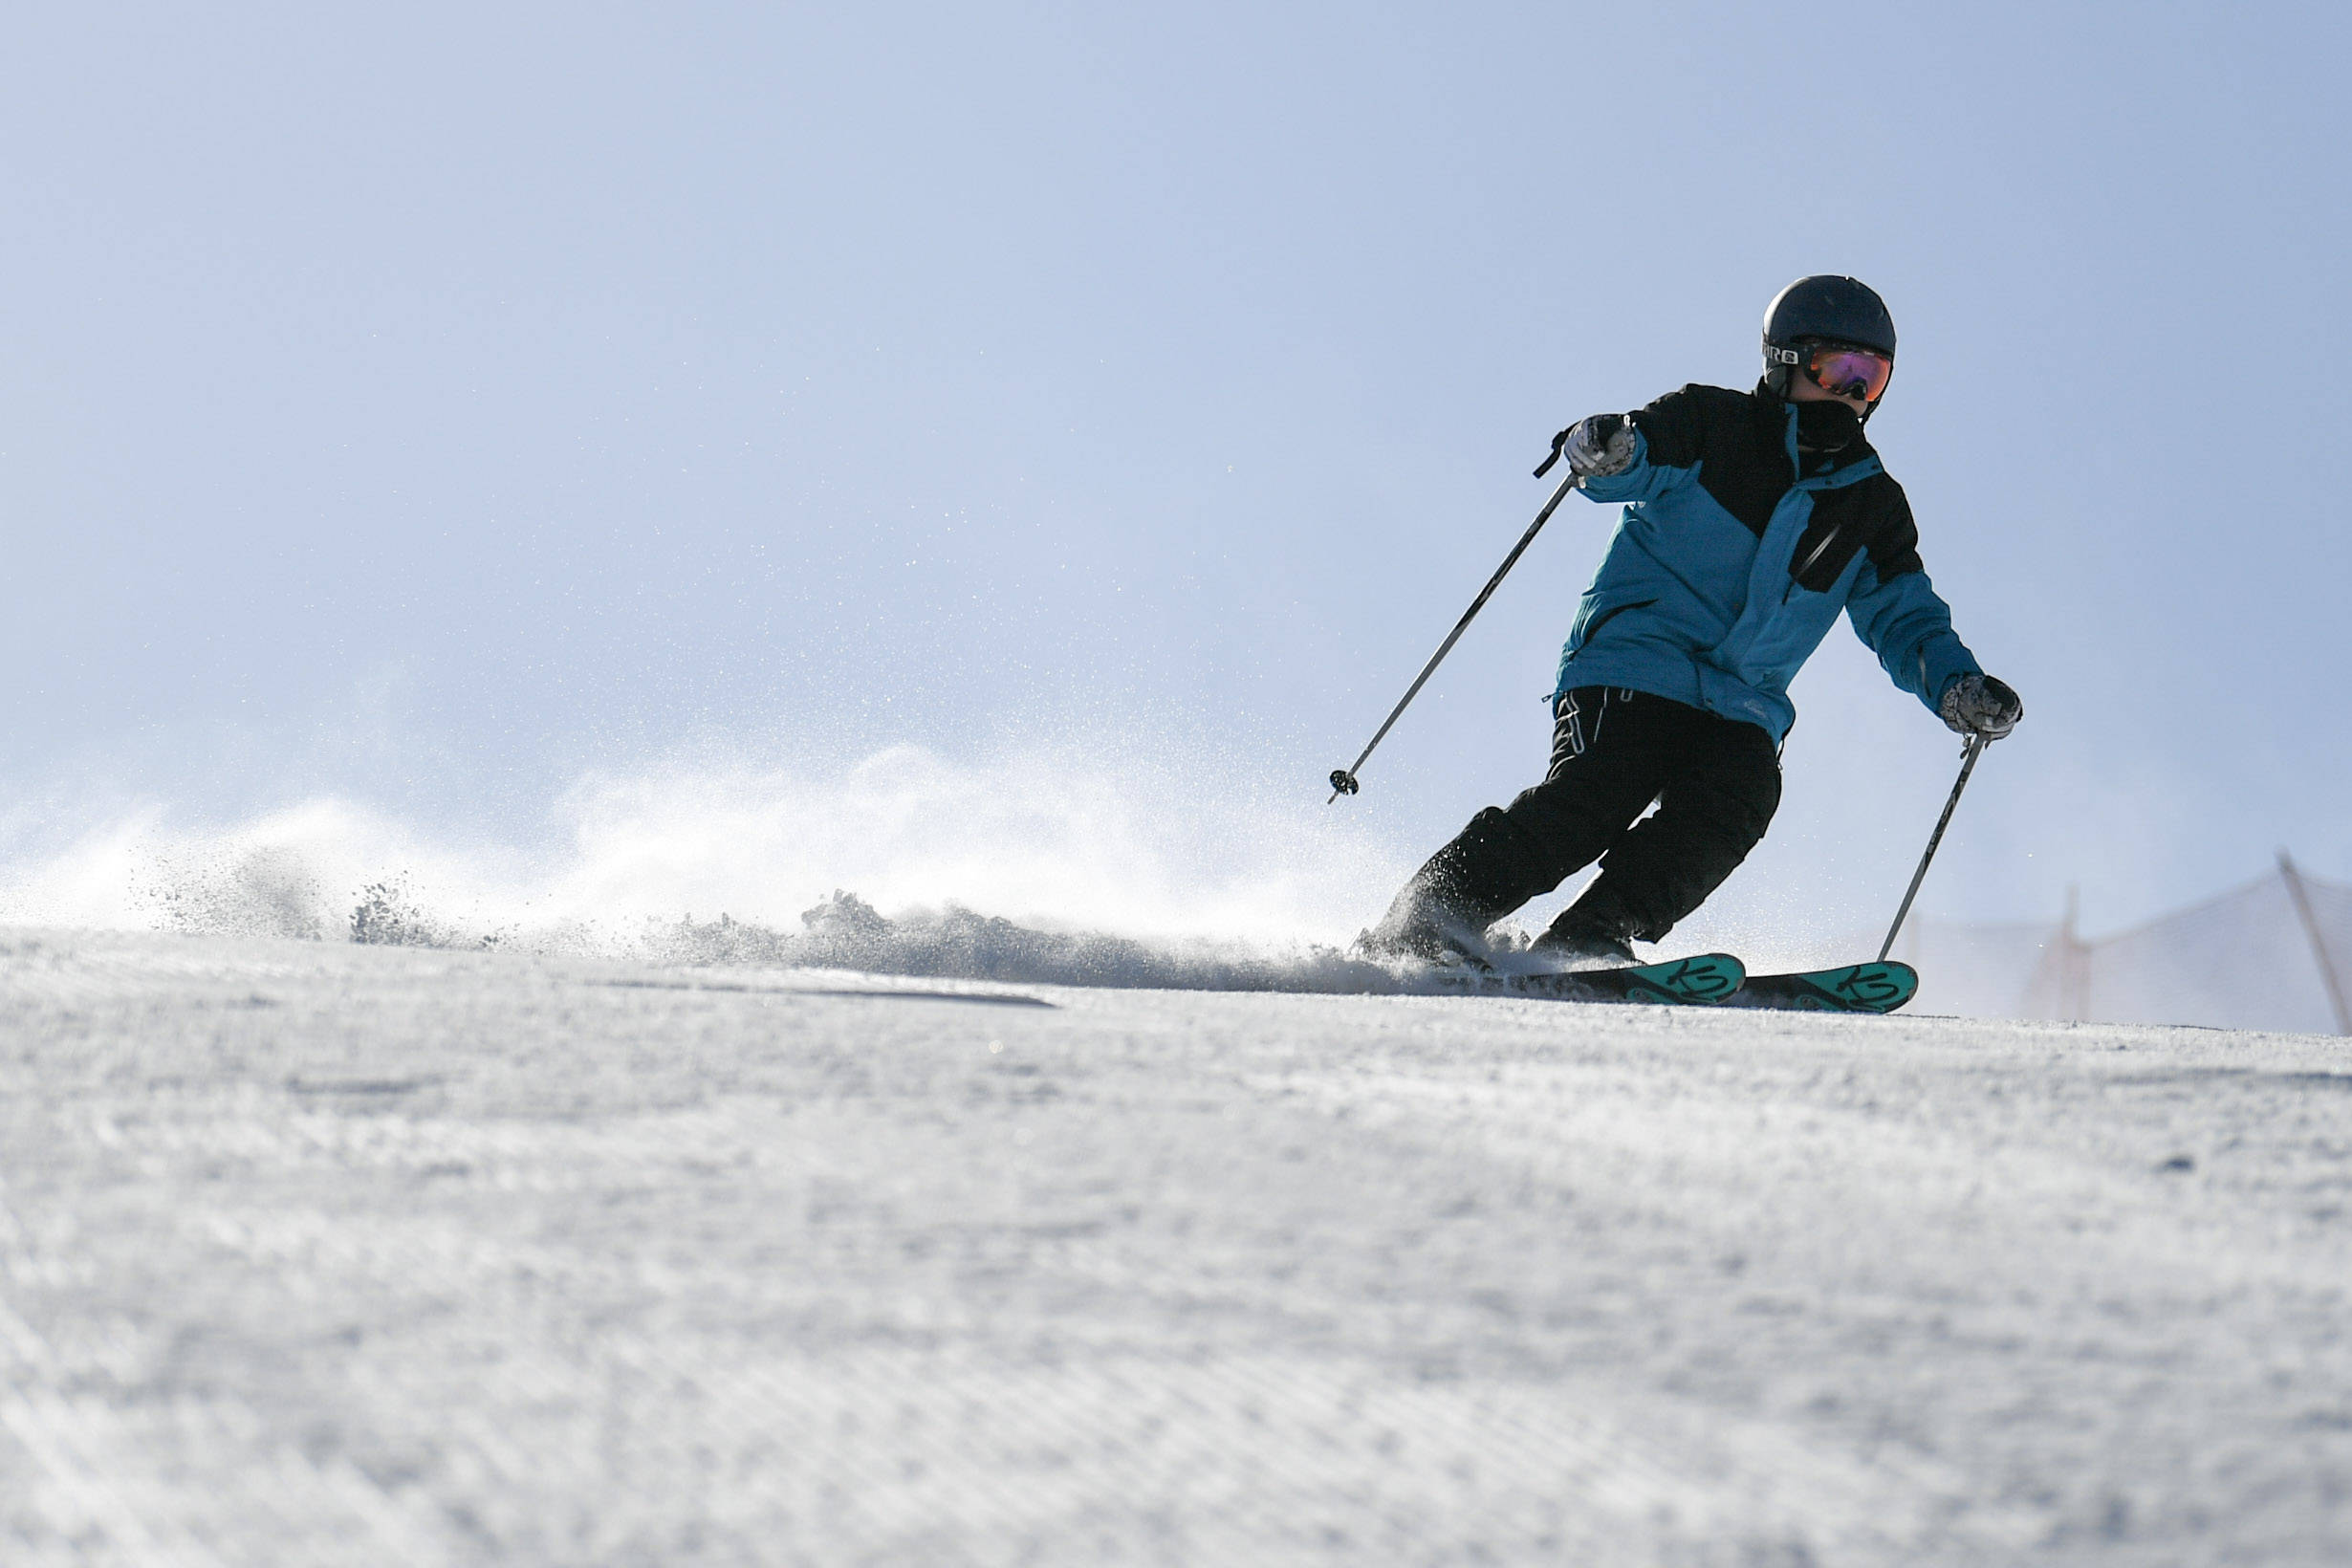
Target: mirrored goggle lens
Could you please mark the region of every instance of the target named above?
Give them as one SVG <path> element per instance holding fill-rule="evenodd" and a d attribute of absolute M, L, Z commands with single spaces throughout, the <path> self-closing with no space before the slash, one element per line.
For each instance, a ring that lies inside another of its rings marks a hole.
<path fill-rule="evenodd" d="M 1891 377 L 1892 359 L 1866 351 L 1840 348 L 1817 348 L 1811 353 L 1806 365 L 1807 376 L 1817 384 L 1837 396 L 1860 397 L 1873 403 L 1881 397 Z"/>

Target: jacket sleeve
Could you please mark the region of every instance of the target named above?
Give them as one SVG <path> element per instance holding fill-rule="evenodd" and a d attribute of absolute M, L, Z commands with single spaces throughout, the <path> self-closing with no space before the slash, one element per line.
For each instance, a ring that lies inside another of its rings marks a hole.
<path fill-rule="evenodd" d="M 1705 413 L 1697 387 L 1687 387 L 1665 396 L 1630 415 L 1637 436 L 1634 460 L 1628 469 L 1614 475 L 1587 478 L 1580 489 L 1596 502 L 1626 503 L 1651 501 L 1694 476 L 1704 445 Z"/>
<path fill-rule="evenodd" d="M 1950 609 L 1935 591 L 1918 554 L 1916 526 L 1899 489 L 1894 497 L 1895 514 L 1866 555 L 1847 601 L 1847 613 L 1858 636 L 1874 652 L 1896 685 L 1915 695 L 1932 712 L 1949 683 L 1963 674 L 1981 672 L 1981 666 L 1951 628 Z"/>

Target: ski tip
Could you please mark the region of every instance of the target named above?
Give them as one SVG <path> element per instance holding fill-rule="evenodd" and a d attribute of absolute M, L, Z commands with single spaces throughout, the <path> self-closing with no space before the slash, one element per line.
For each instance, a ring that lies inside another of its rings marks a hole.
<path fill-rule="evenodd" d="M 1807 971 L 1751 976 L 1732 1000 L 1734 1005 L 1793 1010 L 1883 1014 L 1895 1012 L 1910 1002 L 1920 985 L 1916 969 L 1899 961 L 1878 961 Z"/>

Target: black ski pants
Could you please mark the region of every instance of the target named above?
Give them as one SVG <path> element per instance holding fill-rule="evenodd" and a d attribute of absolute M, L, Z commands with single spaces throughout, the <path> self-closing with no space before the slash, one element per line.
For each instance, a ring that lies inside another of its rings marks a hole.
<path fill-rule="evenodd" d="M 1655 695 L 1612 687 L 1580 687 L 1556 699 L 1554 747 L 1546 779 L 1519 795 L 1502 813 L 1534 858 L 1529 880 L 1547 891 L 1598 859 L 1602 871 L 1573 905 L 1576 916 L 1630 938 L 1653 943 L 1704 902 L 1762 838 L 1782 792 L 1777 751 L 1766 730 Z"/>

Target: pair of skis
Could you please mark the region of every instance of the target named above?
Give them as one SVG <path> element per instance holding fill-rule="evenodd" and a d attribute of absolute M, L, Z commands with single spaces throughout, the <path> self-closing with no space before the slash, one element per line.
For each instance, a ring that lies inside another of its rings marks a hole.
<path fill-rule="evenodd" d="M 1475 994 L 1520 995 L 1566 1000 L 1739 1007 L 1884 1014 L 1905 1006 L 1917 991 L 1918 975 L 1902 962 L 1881 961 L 1815 970 L 1749 976 L 1741 960 L 1730 954 L 1708 953 L 1663 963 L 1569 972 L 1514 974 L 1492 970 L 1460 975 L 1457 988 Z"/>

